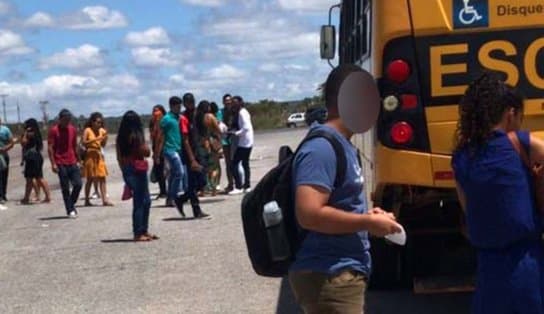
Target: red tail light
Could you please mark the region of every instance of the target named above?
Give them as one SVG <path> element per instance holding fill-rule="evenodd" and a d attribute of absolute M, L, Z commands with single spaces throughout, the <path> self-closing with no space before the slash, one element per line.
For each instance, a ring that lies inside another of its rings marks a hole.
<path fill-rule="evenodd" d="M 413 135 L 414 131 L 411 125 L 406 122 L 398 122 L 393 125 L 391 129 L 391 138 L 394 143 L 400 145 L 406 144 L 410 142 L 413 138 Z"/>
<path fill-rule="evenodd" d="M 386 73 L 389 80 L 390 80 L 398 84 L 405 82 L 409 77 L 411 72 L 409 64 L 403 60 L 398 59 L 391 62 L 387 67 Z"/>
<path fill-rule="evenodd" d="M 418 100 L 416 95 L 410 94 L 403 94 L 405 95 L 401 95 L 401 104 L 402 109 L 413 109 L 417 108 Z"/>

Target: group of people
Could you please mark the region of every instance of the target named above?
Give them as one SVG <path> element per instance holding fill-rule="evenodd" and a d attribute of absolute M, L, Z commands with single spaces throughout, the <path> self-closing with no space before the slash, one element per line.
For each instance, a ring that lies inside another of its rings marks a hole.
<path fill-rule="evenodd" d="M 150 204 L 148 176 L 159 185 L 159 198 L 166 197 L 166 205 L 176 207 L 181 216 L 186 217 L 182 206 L 189 201 L 196 219 L 211 218 L 200 207 L 199 197 L 207 193 L 215 196 L 220 188 L 221 159 L 225 160 L 228 185 L 222 192 L 233 195 L 250 191 L 250 172 L 249 159 L 253 144 L 253 128 L 250 115 L 241 96 L 223 96 L 223 108 L 219 109 L 215 103 L 202 100 L 196 105 L 194 94 L 187 93 L 182 97 L 174 96 L 169 99 L 169 112 L 161 105 L 154 106 L 149 127 L 150 145 L 146 141 L 141 117 L 135 111 L 127 111 L 122 117 L 117 136 L 116 149 L 118 163 L 122 171 L 125 186 L 124 197 L 133 197 L 133 232 L 135 241 L 147 241 L 159 238 L 147 232 Z M 108 133 L 104 127 L 102 113 L 96 112 L 91 114 L 81 133 L 72 123 L 72 113 L 66 109 L 62 109 L 55 124 L 48 130 L 47 149 L 52 171 L 58 174 L 66 212 L 69 218 L 77 218 L 78 212 L 75 205 L 83 188 L 82 177 L 86 178 L 84 189 L 84 206 L 91 206 L 91 189 L 102 198 L 102 206 L 114 206 L 109 198 L 106 186 L 108 171 L 103 149 L 108 143 Z M 24 122 L 22 135 L 16 141 L 7 126 L 0 125 L 0 205 L 6 201 L 6 192 L 9 169 L 9 151 L 17 142 L 21 143 L 23 172 L 26 180 L 25 192 L 20 204 L 30 204 L 34 201 L 51 202 L 51 195 L 48 184 L 43 174 L 43 141 L 37 119 L 29 119 Z M 153 167 L 149 173 L 147 157 L 152 157 Z M 45 197 L 40 200 L 42 191 Z"/>

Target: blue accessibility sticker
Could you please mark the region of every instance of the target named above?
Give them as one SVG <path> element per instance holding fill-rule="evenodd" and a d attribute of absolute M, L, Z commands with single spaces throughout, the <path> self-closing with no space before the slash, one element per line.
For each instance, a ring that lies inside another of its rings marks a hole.
<path fill-rule="evenodd" d="M 488 0 L 453 0 L 453 20 L 454 28 L 470 28 L 489 27 L 489 5 Z"/>

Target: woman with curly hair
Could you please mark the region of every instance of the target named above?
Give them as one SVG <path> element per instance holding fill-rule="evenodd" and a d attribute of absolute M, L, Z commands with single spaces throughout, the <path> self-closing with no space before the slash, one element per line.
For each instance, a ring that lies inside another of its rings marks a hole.
<path fill-rule="evenodd" d="M 133 199 L 133 215 L 132 213 L 134 241 L 149 241 L 158 239 L 158 236 L 148 233 L 149 217 L 151 202 L 148 184 L 148 179 L 147 175 L 148 165 L 146 158 L 151 154 L 149 146 L 146 144 L 143 129 L 142 122 L 138 114 L 131 110 L 123 115 L 118 132 L 116 144 L 117 158 L 120 167 L 122 171 L 124 181 L 127 187 L 132 191 Z"/>
<path fill-rule="evenodd" d="M 457 141 L 452 161 L 460 202 L 466 213 L 469 240 L 478 252 L 478 268 L 476 289 L 473 302 L 473 313 L 525 313 L 544 314 L 544 250 L 542 242 L 543 225 L 541 217 L 535 206 L 534 188 L 531 170 L 523 161 L 520 153 L 526 152 L 532 164 L 544 162 L 544 142 L 524 131 L 520 131 L 524 109 L 524 100 L 517 90 L 500 80 L 498 76 L 492 73 L 484 73 L 468 87 L 459 107 L 460 118 L 456 135 Z"/>
<path fill-rule="evenodd" d="M 82 144 L 86 147 L 83 165 L 83 176 L 86 177 L 85 192 L 85 206 L 91 206 L 89 198 L 92 185 L 97 182 L 100 190 L 100 194 L 102 198 L 103 206 L 113 206 L 113 203 L 110 202 L 107 197 L 106 184 L 106 179 L 108 172 L 102 149 L 106 145 L 108 137 L 107 131 L 103 127 L 103 115 L 97 111 L 91 114 L 89 119 L 86 124 L 82 137 Z"/>

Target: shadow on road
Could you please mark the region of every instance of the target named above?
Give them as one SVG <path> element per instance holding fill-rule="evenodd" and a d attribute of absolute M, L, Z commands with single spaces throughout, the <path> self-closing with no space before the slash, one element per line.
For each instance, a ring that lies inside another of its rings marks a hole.
<path fill-rule="evenodd" d="M 278 299 L 276 314 L 297 314 L 302 313 L 299 307 L 296 303 L 295 298 L 292 291 L 290 287 L 289 281 L 287 277 L 284 277 L 282 280 L 280 289 Z"/>
<path fill-rule="evenodd" d="M 226 200 L 225 198 L 201 198 L 200 201 L 201 204 L 210 204 L 222 202 Z"/>
<path fill-rule="evenodd" d="M 133 243 L 138 242 L 131 238 L 126 238 L 128 239 L 111 239 L 101 240 L 101 243 Z"/>
<path fill-rule="evenodd" d="M 164 218 L 163 221 L 191 221 L 196 219 L 193 217 L 176 217 L 174 218 Z"/>
<path fill-rule="evenodd" d="M 39 218 L 39 220 L 44 221 L 58 220 L 62 220 L 69 219 L 69 217 L 67 216 L 55 216 L 51 217 L 43 217 Z"/>

